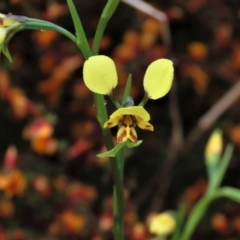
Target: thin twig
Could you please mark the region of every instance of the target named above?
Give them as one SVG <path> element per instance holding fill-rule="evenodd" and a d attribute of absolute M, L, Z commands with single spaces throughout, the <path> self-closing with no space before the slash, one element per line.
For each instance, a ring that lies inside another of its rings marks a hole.
<path fill-rule="evenodd" d="M 133 7 L 138 10 L 147 14 L 148 15 L 153 17 L 161 22 L 165 22 L 168 21 L 167 17 L 165 13 L 161 11 L 156 9 L 156 8 L 145 2 L 141 0 L 120 0 L 123 2 Z"/>
<path fill-rule="evenodd" d="M 204 132 L 210 128 L 213 124 L 223 113 L 227 111 L 227 110 L 240 96 L 240 81 L 239 81 L 233 85 L 227 93 L 223 95 L 223 97 L 218 100 L 215 105 L 212 106 L 199 120 L 197 124 L 189 134 L 187 137 L 183 147 L 183 153 L 189 151 L 189 150 L 193 145 L 201 136 Z"/>
<path fill-rule="evenodd" d="M 166 14 L 164 12 L 141 0 L 120 0 L 123 2 L 146 14 L 147 15 L 154 18 L 160 22 L 163 26 L 163 31 L 162 33 L 163 41 L 166 47 L 169 51 L 170 53 L 171 45 L 171 35 L 169 29 L 168 22 L 168 18 Z"/>

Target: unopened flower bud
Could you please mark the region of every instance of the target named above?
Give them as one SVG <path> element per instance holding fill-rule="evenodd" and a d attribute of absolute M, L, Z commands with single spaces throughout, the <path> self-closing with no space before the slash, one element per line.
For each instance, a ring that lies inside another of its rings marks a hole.
<path fill-rule="evenodd" d="M 8 43 L 15 33 L 23 29 L 24 23 L 24 19 L 26 19 L 22 16 L 18 16 L 10 14 L 5 15 L 0 13 L 0 52 L 3 52 L 6 57 L 11 61 L 11 57 L 8 51 L 7 47 Z"/>
<path fill-rule="evenodd" d="M 221 130 L 217 129 L 211 135 L 208 141 L 205 151 L 205 156 L 207 164 L 212 164 L 210 165 L 216 164 L 221 154 L 223 146 L 222 135 L 222 134 Z"/>

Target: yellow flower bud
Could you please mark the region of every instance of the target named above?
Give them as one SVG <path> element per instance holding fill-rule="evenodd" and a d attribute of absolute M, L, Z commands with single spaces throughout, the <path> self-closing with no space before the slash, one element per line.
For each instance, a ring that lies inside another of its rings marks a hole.
<path fill-rule="evenodd" d="M 171 87 L 173 78 L 173 74 L 174 70 L 173 67 L 173 63 L 171 60 L 165 59 L 160 59 L 151 63 L 147 69 L 144 78 L 144 83 L 143 81 L 144 88 L 147 94 L 150 99 L 157 99 L 162 97 L 168 93 Z"/>
<path fill-rule="evenodd" d="M 221 130 L 217 129 L 211 135 L 209 139 L 205 150 L 205 154 L 206 160 L 207 162 L 212 164 L 216 162 L 221 154 L 223 146 L 222 135 L 222 134 Z"/>
<path fill-rule="evenodd" d="M 6 27 L 10 27 L 16 24 L 18 24 L 24 21 L 24 16 L 20 16 L 9 14 L 5 15 L 0 13 L 0 28 Z"/>
<path fill-rule="evenodd" d="M 176 221 L 172 214 L 168 212 L 163 212 L 152 217 L 152 218 L 150 221 L 149 231 L 153 234 L 159 235 L 162 236 L 166 236 L 172 233 L 174 230 L 176 226 Z"/>

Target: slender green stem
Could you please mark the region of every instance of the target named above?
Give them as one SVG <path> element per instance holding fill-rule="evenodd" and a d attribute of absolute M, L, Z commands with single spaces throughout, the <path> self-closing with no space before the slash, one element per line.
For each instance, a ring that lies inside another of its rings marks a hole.
<path fill-rule="evenodd" d="M 114 93 L 113 91 L 110 95 L 109 93 L 109 96 L 116 108 L 121 108 L 122 106 L 121 105 L 115 97 Z"/>
<path fill-rule="evenodd" d="M 182 228 L 185 216 L 186 211 L 186 207 L 185 204 L 181 203 L 180 204 L 178 211 L 176 215 L 177 224 L 176 229 L 175 229 L 173 234 L 171 240 L 179 240 L 179 236 Z"/>
<path fill-rule="evenodd" d="M 183 240 L 187 240 L 190 238 L 198 223 L 204 214 L 210 202 L 211 198 L 209 195 L 206 195 L 202 198 L 201 198 L 195 206 L 190 215 L 188 218 L 188 219 L 181 237 L 178 239 Z"/>
<path fill-rule="evenodd" d="M 124 238 L 124 225 L 123 221 L 124 205 L 124 192 L 122 180 L 123 178 L 123 173 L 124 155 L 123 151 L 120 150 L 117 155 L 116 158 L 110 158 L 110 162 L 113 173 L 114 184 L 113 199 L 113 205 L 114 227 L 114 239 L 117 240 L 123 240 Z M 94 94 L 94 100 L 97 111 L 97 118 L 101 125 L 102 127 L 105 122 L 106 122 L 108 118 L 103 96 L 99 94 Z M 102 129 L 105 142 L 106 145 L 108 150 L 113 148 L 114 146 L 111 135 L 111 132 L 107 129 Z"/>
<path fill-rule="evenodd" d="M 240 190 L 232 187 L 224 187 L 222 188 L 217 190 L 212 194 L 212 198 L 213 200 L 218 198 L 223 197 L 230 199 L 235 202 L 240 203 Z"/>
<path fill-rule="evenodd" d="M 110 19 L 115 11 L 117 7 L 120 2 L 120 0 L 108 0 L 108 1 L 101 15 L 94 38 L 92 50 L 93 55 L 97 55 L 99 51 L 100 44 L 107 24 Z"/>
<path fill-rule="evenodd" d="M 234 147 L 233 146 L 232 144 L 228 144 L 222 158 L 221 159 L 219 165 L 216 170 L 214 174 L 212 175 L 210 185 L 208 189 L 208 193 L 212 192 L 219 187 L 225 174 L 230 161 L 232 156 Z"/>
<path fill-rule="evenodd" d="M 54 30 L 66 36 L 67 37 L 72 41 L 77 44 L 77 40 L 76 36 L 75 36 L 71 33 L 65 29 L 53 23 L 46 21 L 38 19 L 30 18 L 26 18 L 25 22 L 26 26 L 25 28 L 28 29 L 32 29 L 37 30 L 35 29 L 44 30 Z"/>
<path fill-rule="evenodd" d="M 147 93 L 145 92 L 144 96 L 142 100 L 139 105 L 140 106 L 144 106 L 147 102 L 149 98 Z"/>
<path fill-rule="evenodd" d="M 114 186 L 113 200 L 114 230 L 114 240 L 124 240 L 124 224 L 123 220 L 124 206 L 124 195 L 122 179 L 123 181 L 124 157 L 124 146 L 118 153 L 116 157 L 118 159 L 110 158 L 113 175 L 115 185 Z M 108 1 L 102 13 L 94 38 L 92 50 L 92 55 L 97 55 L 99 51 L 101 41 L 107 24 L 111 17 L 115 11 L 120 1 L 121 0 L 108 0 Z M 99 100 L 99 96 L 94 95 L 94 98 L 98 113 L 98 118 L 102 126 L 107 119 L 106 118 L 107 115 L 106 108 L 101 100 Z M 105 142 L 108 149 L 114 148 L 113 147 L 112 139 L 109 131 L 103 130 L 105 137 Z M 112 99 L 116 107 L 122 107 L 116 100 L 117 99 Z"/>
<path fill-rule="evenodd" d="M 223 188 L 215 190 L 216 191 L 207 194 L 201 199 L 199 201 L 194 208 L 191 213 L 186 224 L 182 235 L 179 239 L 182 240 L 187 240 L 190 238 L 198 223 L 204 214 L 210 202 L 216 199 L 221 197 L 225 197 L 237 202 L 240 203 L 240 191 L 237 189 L 230 187 L 223 187 Z"/>

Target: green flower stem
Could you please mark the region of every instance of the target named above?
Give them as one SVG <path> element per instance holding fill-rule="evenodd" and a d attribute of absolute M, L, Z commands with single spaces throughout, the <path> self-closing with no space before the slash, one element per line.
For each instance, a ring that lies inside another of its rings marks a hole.
<path fill-rule="evenodd" d="M 27 18 L 26 16 L 24 23 L 25 23 L 25 27 L 26 29 L 37 30 L 37 29 L 42 30 L 54 30 L 64 35 L 69 38 L 69 39 L 75 43 L 77 43 L 77 38 L 72 33 L 61 27 L 51 22 L 46 21 L 38 19 L 32 18 Z"/>
<path fill-rule="evenodd" d="M 26 24 L 25 27 L 27 29 L 32 29 L 37 30 L 35 29 L 44 30 L 54 30 L 66 36 L 67 37 L 77 45 L 83 54 L 86 59 L 87 59 L 87 56 L 91 56 L 92 55 L 88 44 L 86 48 L 85 40 L 84 42 L 83 40 L 79 42 L 78 38 L 73 34 L 65 29 L 53 23 L 47 21 L 31 18 L 26 18 L 25 23 Z M 85 33 L 83 36 L 82 34 L 82 39 L 86 38 L 85 37 Z"/>
<path fill-rule="evenodd" d="M 144 106 L 147 102 L 149 98 L 147 93 L 145 92 L 144 96 L 142 100 L 139 105 L 140 106 Z"/>
<path fill-rule="evenodd" d="M 210 185 L 208 189 L 208 193 L 212 192 L 219 187 L 221 183 L 226 171 L 232 156 L 234 147 L 233 146 L 232 144 L 228 144 L 222 158 L 221 159 L 219 165 L 218 165 L 216 170 L 212 176 L 211 177 Z"/>
<path fill-rule="evenodd" d="M 225 187 L 216 190 L 213 192 L 205 195 L 196 205 L 192 211 L 189 217 L 182 235 L 179 240 L 189 240 L 198 223 L 202 217 L 211 201 L 212 201 L 221 197 L 225 197 L 230 199 L 236 202 L 240 203 L 240 190 L 230 187 Z"/>
<path fill-rule="evenodd" d="M 222 197 L 226 197 L 234 201 L 239 202 L 240 202 L 240 191 L 236 189 L 230 187 L 226 187 L 219 189 L 218 189 L 221 183 L 226 171 L 227 167 L 229 164 L 233 151 L 233 146 L 230 144 L 228 144 L 225 151 L 223 156 L 213 176 L 211 176 L 211 180 L 208 188 L 206 193 L 202 199 L 200 199 L 193 209 L 189 217 L 184 229 L 181 237 L 179 238 L 182 240 L 187 240 L 190 238 L 198 223 L 202 217 L 211 201 L 217 198 Z"/>
<path fill-rule="evenodd" d="M 180 204 L 177 214 L 176 212 L 176 218 L 177 222 L 176 229 L 175 229 L 173 234 L 171 240 L 179 240 L 179 236 L 184 222 L 186 210 L 186 208 L 185 204 L 181 203 Z"/>
<path fill-rule="evenodd" d="M 223 187 L 223 188 L 216 190 L 212 195 L 212 199 L 216 199 L 222 197 L 224 197 L 230 199 L 235 202 L 240 203 L 240 190 L 232 187 Z"/>
<path fill-rule="evenodd" d="M 123 179 L 124 159 L 124 151 L 125 147 L 123 147 L 117 154 L 116 158 L 110 158 L 110 161 L 113 173 L 114 182 L 113 205 L 114 227 L 114 240 L 124 240 L 124 224 L 123 220 L 124 208 L 124 199 L 123 182 L 122 184 Z M 93 55 L 97 55 L 99 51 L 101 41 L 107 24 L 110 19 L 115 11 L 120 1 L 121 0 L 108 0 L 108 1 L 104 9 L 100 18 L 94 38 L 93 42 L 92 53 Z M 106 108 L 102 100 L 99 101 L 99 96 L 94 94 L 95 103 L 97 108 L 98 114 L 97 114 L 99 122 L 100 122 L 102 127 L 107 120 L 107 115 Z M 103 129 L 103 133 L 105 137 L 105 142 L 108 150 L 113 148 L 113 144 L 111 135 L 109 130 Z M 113 101 L 116 107 L 121 107 L 117 101 Z"/>
<path fill-rule="evenodd" d="M 117 7 L 120 2 L 120 0 L 108 0 L 108 1 L 101 15 L 94 38 L 92 50 L 93 55 L 97 55 L 99 51 L 101 41 L 107 24 L 110 19 L 115 11 Z"/>
<path fill-rule="evenodd" d="M 205 195 L 204 197 L 200 199 L 191 212 L 191 213 L 189 216 L 186 224 L 182 235 L 179 239 L 182 240 L 186 240 L 190 239 L 190 238 L 198 223 L 202 217 L 206 210 L 211 200 L 211 198 L 209 195 Z"/>
<path fill-rule="evenodd" d="M 122 106 L 121 105 L 115 97 L 114 94 L 114 92 L 112 92 L 112 93 L 108 95 L 115 106 L 117 108 L 121 108 Z"/>
<path fill-rule="evenodd" d="M 124 238 L 124 225 L 123 221 L 124 205 L 124 192 L 122 180 L 123 180 L 123 174 L 124 154 L 124 150 L 121 149 L 117 154 L 116 158 L 110 158 L 110 162 L 113 173 L 114 184 L 113 197 L 113 205 L 114 227 L 114 239 L 117 240 L 123 240 Z M 106 121 L 107 121 L 108 117 L 105 105 L 103 96 L 99 94 L 94 94 L 94 100 L 97 111 L 97 118 L 101 126 L 101 128 Z M 102 128 L 104 139 L 108 150 L 112 149 L 114 146 L 112 139 L 111 133 L 109 129 L 104 129 Z"/>

